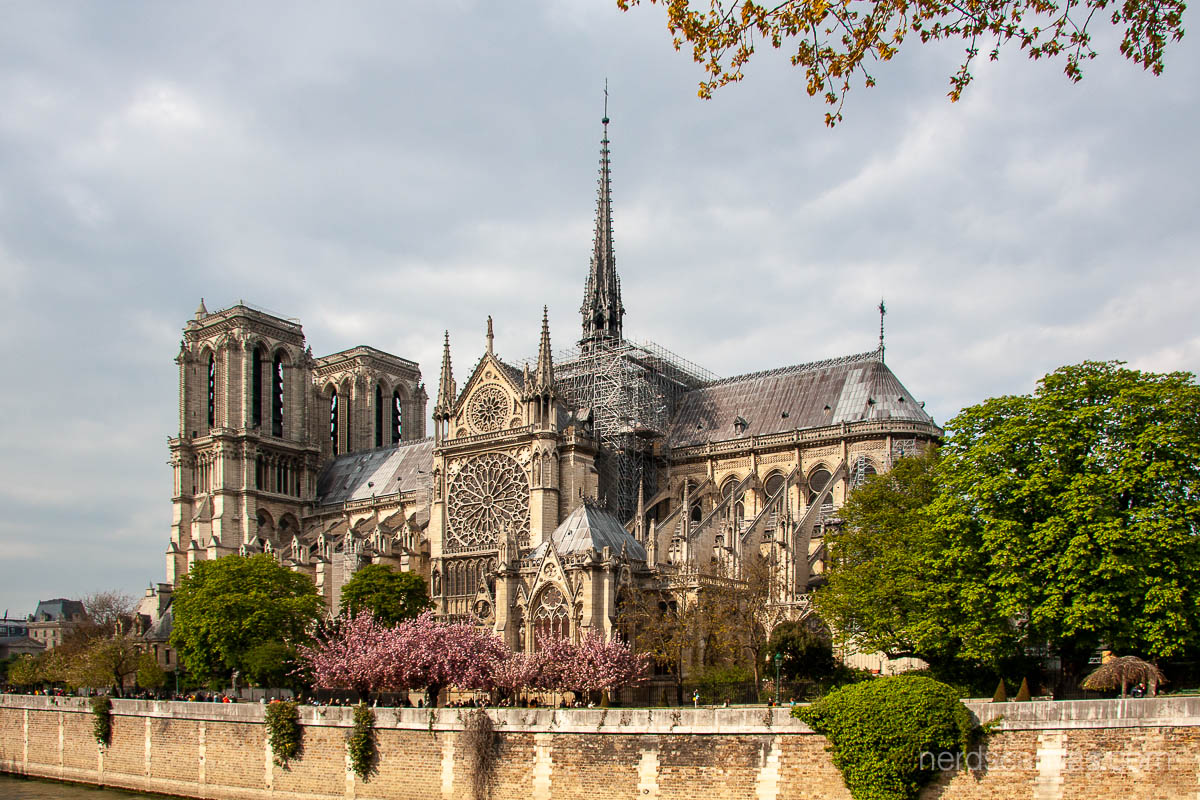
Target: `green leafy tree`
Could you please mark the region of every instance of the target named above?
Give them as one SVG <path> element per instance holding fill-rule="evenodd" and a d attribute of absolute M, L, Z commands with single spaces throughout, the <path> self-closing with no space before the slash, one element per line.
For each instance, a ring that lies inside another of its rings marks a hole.
<path fill-rule="evenodd" d="M 775 654 L 781 655 L 780 676 L 784 681 L 809 680 L 819 680 L 832 676 L 836 666 L 828 630 L 817 630 L 804 622 L 784 622 L 775 627 L 764 648 L 767 657 L 773 660 Z"/>
<path fill-rule="evenodd" d="M 819 613 L 844 643 L 865 652 L 880 651 L 893 658 L 913 656 L 938 664 L 957 657 L 958 645 L 948 623 L 956 616 L 955 588 L 932 580 L 946 547 L 944 533 L 931 524 L 930 507 L 938 490 L 938 451 L 932 450 L 923 454 L 899 459 L 888 472 L 873 477 L 850 494 L 840 512 L 845 524 L 827 533 L 830 562 L 825 585 L 817 590 L 814 602 Z"/>
<path fill-rule="evenodd" d="M 309 631 L 321 615 L 322 605 L 311 579 L 280 566 L 268 553 L 249 557 L 229 556 L 211 561 L 198 561 L 181 581 L 173 599 L 173 627 L 171 642 L 178 652 L 180 661 L 189 673 L 211 680 L 227 678 L 234 670 L 247 671 L 246 655 L 255 646 L 267 641 L 299 642 L 306 639 Z"/>
<path fill-rule="evenodd" d="M 17 687 L 24 688 L 30 688 L 46 682 L 44 671 L 44 658 L 25 654 L 19 656 L 9 665 L 8 676 L 8 682 Z"/>
<path fill-rule="evenodd" d="M 1068 79 L 1076 82 L 1082 78 L 1082 64 L 1096 56 L 1089 27 L 1095 18 L 1100 25 L 1107 22 L 1123 32 L 1120 54 L 1157 75 L 1162 72 L 1167 44 L 1183 37 L 1182 17 L 1186 0 L 1127 0 L 1119 4 L 1104 0 L 981 0 L 968 4 L 944 0 L 861 2 L 854 0 L 784 0 L 765 4 L 749 0 L 712 0 L 696 3 L 686 0 L 649 0 L 664 7 L 676 50 L 688 46 L 695 61 L 703 66 L 708 78 L 700 83 L 700 96 L 708 99 L 717 88 L 742 80 L 744 66 L 762 44 L 789 52 L 792 65 L 804 68 L 809 96 L 820 96 L 834 109 L 825 116 L 827 125 L 835 125 L 853 80 L 861 80 L 865 86 L 875 85 L 870 63 L 890 61 L 910 37 L 919 41 L 958 40 L 966 44 L 966 56 L 950 80 L 949 97 L 956 102 L 972 79 L 971 64 L 983 47 L 995 61 L 1004 47 L 1017 47 L 1034 60 L 1061 60 Z M 622 11 L 639 4 L 641 0 L 616 0 Z"/>
<path fill-rule="evenodd" d="M 341 590 L 341 614 L 348 619 L 363 610 L 370 611 L 376 620 L 383 625 L 391 626 L 408 619 L 413 619 L 432 607 L 426 583 L 423 577 L 415 573 L 398 571 L 387 565 L 371 564 L 359 569 Z"/>
<path fill-rule="evenodd" d="M 140 660 L 136 675 L 138 686 L 145 689 L 160 689 L 166 684 L 167 674 L 156 661 L 153 656 L 147 653 L 143 653 Z"/>
<path fill-rule="evenodd" d="M 295 646 L 279 641 L 267 641 L 256 645 L 246 652 L 243 662 L 247 678 L 256 686 L 266 687 L 299 689 L 302 682 L 295 679 L 295 672 L 300 665 Z"/>
<path fill-rule="evenodd" d="M 1118 362 L 1087 362 L 1045 375 L 1033 395 L 997 398 L 963 410 L 952 422 L 938 472 L 939 488 L 929 515 L 944 546 L 940 566 L 931 579 L 952 587 L 961 612 L 950 623 L 966 657 L 989 661 L 1016 643 L 1048 646 L 1064 660 L 1064 682 L 1074 682 L 1089 653 L 1102 641 L 1114 649 L 1162 658 L 1184 652 L 1200 640 L 1200 388 L 1188 373 L 1154 374 L 1128 369 Z"/>

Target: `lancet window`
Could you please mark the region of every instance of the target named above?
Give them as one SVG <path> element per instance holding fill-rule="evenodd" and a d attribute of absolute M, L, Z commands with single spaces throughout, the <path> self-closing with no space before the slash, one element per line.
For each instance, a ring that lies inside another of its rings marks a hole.
<path fill-rule="evenodd" d="M 274 357 L 272 375 L 272 435 L 282 437 L 284 433 L 284 368 L 282 351 L 278 351 Z"/>
<path fill-rule="evenodd" d="M 216 369 L 215 354 L 210 353 L 208 358 L 207 371 L 207 422 L 209 427 L 215 427 L 216 423 Z"/>
<path fill-rule="evenodd" d="M 392 393 L 391 412 L 391 444 L 398 444 L 402 438 L 403 413 L 402 406 L 402 399 L 398 389 Z"/>
<path fill-rule="evenodd" d="M 256 346 L 253 351 L 252 358 L 252 394 L 251 427 L 261 428 L 263 421 L 263 400 L 264 396 L 263 375 L 263 363 L 266 357 L 265 353 L 261 347 Z"/>
<path fill-rule="evenodd" d="M 377 384 L 375 388 L 374 419 L 375 442 L 374 446 L 377 448 L 382 447 L 384 442 L 383 423 L 384 418 L 383 405 L 383 393 L 382 386 Z"/>

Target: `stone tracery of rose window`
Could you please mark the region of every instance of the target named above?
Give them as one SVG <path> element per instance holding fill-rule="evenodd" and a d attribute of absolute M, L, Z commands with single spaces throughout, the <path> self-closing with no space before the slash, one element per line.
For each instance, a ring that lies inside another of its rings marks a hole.
<path fill-rule="evenodd" d="M 565 598 L 557 587 L 549 586 L 539 596 L 538 605 L 532 617 L 535 649 L 540 647 L 541 643 L 554 639 L 569 639 L 569 627 L 568 610 Z"/>
<path fill-rule="evenodd" d="M 523 468 L 509 455 L 489 453 L 468 460 L 454 477 L 449 489 L 447 499 L 448 532 L 446 549 L 450 552 L 496 549 L 508 529 L 512 529 L 520 546 L 529 546 L 529 484 Z"/>
<path fill-rule="evenodd" d="M 510 415 L 510 404 L 509 397 L 500 386 L 490 384 L 482 387 L 472 395 L 467 407 L 467 419 L 472 428 L 481 433 L 486 433 L 498 430 L 504 427 Z"/>

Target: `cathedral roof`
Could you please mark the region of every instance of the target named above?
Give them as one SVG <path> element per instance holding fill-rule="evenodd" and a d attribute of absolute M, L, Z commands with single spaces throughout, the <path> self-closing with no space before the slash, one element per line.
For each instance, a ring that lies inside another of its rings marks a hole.
<path fill-rule="evenodd" d="M 933 425 L 934 421 L 883 362 L 879 350 L 867 353 L 760 372 L 718 380 L 685 394 L 670 426 L 669 441 L 673 448 L 720 441 L 869 420 L 894 419 Z"/>
<path fill-rule="evenodd" d="M 431 437 L 371 451 L 346 454 L 335 458 L 324 468 L 318 480 L 317 502 L 320 506 L 406 492 L 432 489 L 433 437 Z"/>
<path fill-rule="evenodd" d="M 623 547 L 628 558 L 638 561 L 646 561 L 646 552 L 642 544 L 626 531 L 623 525 L 609 512 L 585 503 L 576 508 L 554 531 L 550 538 L 561 555 L 584 553 L 593 550 L 598 553 L 608 546 L 614 555 L 620 554 Z M 536 557 L 545 552 L 544 543 L 531 554 Z"/>

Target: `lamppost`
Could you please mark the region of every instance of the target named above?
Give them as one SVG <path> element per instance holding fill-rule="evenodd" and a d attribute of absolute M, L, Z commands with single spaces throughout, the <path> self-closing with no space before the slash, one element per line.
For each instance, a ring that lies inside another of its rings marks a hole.
<path fill-rule="evenodd" d="M 780 669 L 783 658 L 781 652 L 776 652 L 774 656 L 775 672 L 776 695 L 775 702 L 777 707 L 780 703 L 780 693 L 781 689 L 780 682 Z"/>

